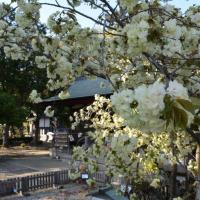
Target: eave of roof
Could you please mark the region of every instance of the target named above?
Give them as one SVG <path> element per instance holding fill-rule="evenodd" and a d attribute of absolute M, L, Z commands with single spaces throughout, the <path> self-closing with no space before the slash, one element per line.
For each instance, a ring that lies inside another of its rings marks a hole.
<path fill-rule="evenodd" d="M 105 95 L 112 94 L 113 92 L 111 84 L 106 80 L 101 78 L 95 78 L 97 79 L 87 80 L 89 79 L 82 80 L 78 80 L 73 83 L 69 88 L 68 91 L 70 95 L 69 97 L 65 99 L 61 99 L 57 96 L 54 96 L 43 100 L 42 103 L 44 102 L 48 102 L 59 101 L 70 99 L 76 99 L 86 97 L 92 97 L 96 95 L 94 94 Z M 103 88 L 102 86 L 103 84 Z"/>

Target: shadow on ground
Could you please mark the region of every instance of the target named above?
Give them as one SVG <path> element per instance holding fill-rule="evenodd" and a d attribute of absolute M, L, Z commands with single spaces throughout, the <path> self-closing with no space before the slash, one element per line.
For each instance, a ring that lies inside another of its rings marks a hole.
<path fill-rule="evenodd" d="M 67 167 L 67 162 L 64 162 L 60 160 L 55 160 L 48 156 L 49 152 L 48 150 L 28 149 L 18 148 L 15 148 L 11 149 L 7 149 L 9 150 L 4 149 L 0 149 L 0 179 L 5 179 L 14 177 L 19 176 L 31 175 L 32 174 L 45 172 L 50 171 L 66 169 Z"/>

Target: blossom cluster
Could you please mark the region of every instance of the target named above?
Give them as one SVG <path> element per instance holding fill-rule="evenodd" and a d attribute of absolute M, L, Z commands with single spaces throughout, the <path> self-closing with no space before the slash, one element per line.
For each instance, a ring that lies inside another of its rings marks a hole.
<path fill-rule="evenodd" d="M 120 92 L 115 93 L 111 96 L 111 100 L 114 107 L 116 111 L 120 116 L 124 118 L 128 126 L 141 130 L 145 132 L 160 132 L 166 130 L 166 120 L 162 119 L 164 109 L 166 105 L 165 104 L 164 99 L 166 95 L 170 95 L 174 99 L 182 99 L 189 100 L 187 88 L 183 87 L 184 86 L 175 80 L 169 82 L 169 85 L 166 90 L 165 84 L 161 82 L 157 81 L 152 84 L 148 86 L 142 85 L 138 87 L 134 90 L 123 90 Z M 188 127 L 192 123 L 193 117 L 191 113 L 187 112 L 188 116 Z"/>
<path fill-rule="evenodd" d="M 163 181 L 164 177 L 158 173 L 158 169 L 163 169 L 177 161 L 182 162 L 186 156 L 192 152 L 195 148 L 195 145 L 192 145 L 192 138 L 188 136 L 186 132 L 176 132 L 173 136 L 174 138 L 172 142 L 170 132 L 161 132 L 160 134 L 154 133 L 150 133 L 146 134 L 135 129 L 125 126 L 122 117 L 116 114 L 112 114 L 112 108 L 110 100 L 97 95 L 93 104 L 84 109 L 74 115 L 75 125 L 83 121 L 92 128 L 96 129 L 92 132 L 88 132 L 89 135 L 95 142 L 90 148 L 86 149 L 83 147 L 74 148 L 74 160 L 83 160 L 85 165 L 89 168 L 92 173 L 94 173 L 98 170 L 97 163 L 99 161 L 104 160 L 106 165 L 106 171 L 109 176 L 114 176 L 115 178 L 118 176 L 126 177 L 125 182 L 134 177 L 134 180 L 144 180 L 153 186 L 157 186 L 155 182 Z M 131 102 L 132 90 L 126 92 L 126 102 Z M 171 147 L 173 143 L 177 150 L 176 157 L 173 155 Z M 93 116 L 92 118 L 88 116 Z"/>
<path fill-rule="evenodd" d="M 54 109 L 53 111 L 51 106 L 47 106 L 44 112 L 44 114 L 48 117 L 53 117 L 54 115 Z"/>
<path fill-rule="evenodd" d="M 38 94 L 36 90 L 32 90 L 31 94 L 29 96 L 31 102 L 36 103 L 40 103 L 42 100 L 39 93 Z"/>

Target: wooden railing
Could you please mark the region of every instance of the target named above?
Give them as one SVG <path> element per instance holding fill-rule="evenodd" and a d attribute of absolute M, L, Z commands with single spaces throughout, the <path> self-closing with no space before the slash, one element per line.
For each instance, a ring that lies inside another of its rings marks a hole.
<path fill-rule="evenodd" d="M 4 180 L 0 180 L 0 197 L 6 195 L 13 194 L 11 193 L 25 192 L 32 191 L 40 189 L 49 188 L 55 186 L 53 185 L 58 185 L 65 184 L 69 181 L 68 172 L 68 170 L 63 170 L 61 171 L 56 171 L 38 174 L 33 175 L 24 177 L 20 177 Z"/>
<path fill-rule="evenodd" d="M 5 180 L 0 180 L 0 197 L 3 196 L 21 192 L 24 193 L 37 190 L 40 189 L 50 188 L 57 185 L 67 184 L 70 180 L 68 174 L 69 174 L 69 170 L 63 170 L 61 171 L 55 171 L 37 174 L 29 176 L 21 177 L 14 178 Z M 104 185 L 110 181 L 103 171 L 101 172 L 97 172 L 91 175 L 91 176 L 98 184 L 100 186 Z"/>

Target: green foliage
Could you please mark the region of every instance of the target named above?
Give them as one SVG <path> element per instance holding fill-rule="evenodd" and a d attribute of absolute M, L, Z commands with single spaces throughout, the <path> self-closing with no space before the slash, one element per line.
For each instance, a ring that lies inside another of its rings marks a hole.
<path fill-rule="evenodd" d="M 166 127 L 168 127 L 170 123 L 171 122 L 172 122 L 175 128 L 181 128 L 185 129 L 187 127 L 188 121 L 188 113 L 194 113 L 195 107 L 191 101 L 183 99 L 178 99 L 174 100 L 171 96 L 167 95 L 164 97 L 165 108 L 163 112 L 163 116 L 166 121 Z"/>
<path fill-rule="evenodd" d="M 196 110 L 196 108 L 200 108 L 200 97 L 191 97 L 192 102 L 195 108 Z"/>
<path fill-rule="evenodd" d="M 171 119 L 171 115 L 173 114 L 171 114 L 173 103 L 173 101 L 169 95 L 166 95 L 164 99 L 165 107 L 165 109 L 163 111 L 163 118 L 166 119 L 166 127 L 168 127 L 170 123 Z"/>
<path fill-rule="evenodd" d="M 11 94 L 15 95 L 18 101 L 22 105 L 27 102 L 28 97 L 33 88 L 37 88 L 40 91 L 44 90 L 46 86 L 46 82 L 47 78 L 45 76 L 45 70 L 39 69 L 37 68 L 31 60 L 27 61 L 13 60 L 6 58 L 4 53 L 0 50 L 0 72 L 1 70 L 0 77 L 0 89 Z"/>
<path fill-rule="evenodd" d="M 179 127 L 185 129 L 187 127 L 188 117 L 188 116 L 185 110 L 181 109 L 178 104 L 174 103 L 172 109 L 172 119 L 174 123 L 174 127 Z"/>
<path fill-rule="evenodd" d="M 0 124 L 7 124 L 16 126 L 20 126 L 25 119 L 27 115 L 28 111 L 27 109 L 23 107 L 19 107 L 17 104 L 16 97 L 14 97 L 14 96 L 2 91 L 0 91 L 0 106 L 1 104 L 0 111 Z"/>
<path fill-rule="evenodd" d="M 96 181 L 92 179 L 88 179 L 87 181 L 86 179 L 87 184 L 91 187 L 93 187 L 96 183 Z"/>
<path fill-rule="evenodd" d="M 23 148 L 27 146 L 26 145 L 25 143 L 21 143 L 20 146 L 21 147 Z"/>
<path fill-rule="evenodd" d="M 195 107 L 191 101 L 184 99 L 176 99 L 176 103 L 177 102 L 185 109 L 193 113 L 194 113 Z"/>
<path fill-rule="evenodd" d="M 45 96 L 47 94 L 45 88 L 46 90 L 46 84 L 47 80 L 46 73 L 45 69 L 41 69 L 37 68 L 34 59 L 34 57 L 30 57 L 29 60 L 13 60 L 5 55 L 3 48 L 0 48 L 0 97 L 0 124 L 8 124 L 14 126 L 20 127 L 30 113 L 30 110 L 34 110 L 34 105 L 30 104 L 29 100 L 29 96 L 32 90 L 36 89 Z M 15 26 L 16 22 L 15 21 L 15 11 L 13 10 L 6 19 L 6 20 L 11 26 Z M 40 32 L 45 34 L 46 27 L 38 22 L 38 27 Z"/>

